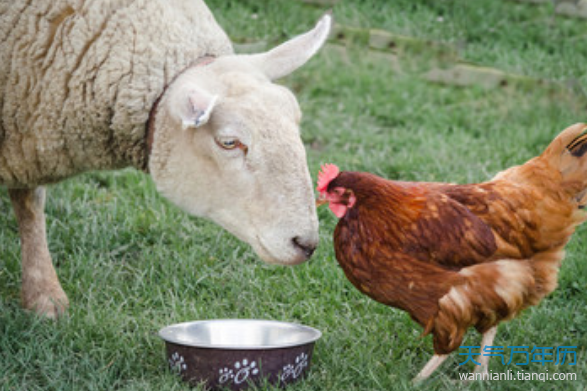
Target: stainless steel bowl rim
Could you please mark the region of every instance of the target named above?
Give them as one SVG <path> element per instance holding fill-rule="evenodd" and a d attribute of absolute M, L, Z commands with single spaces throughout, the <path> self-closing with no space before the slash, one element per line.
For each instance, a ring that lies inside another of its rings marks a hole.
<path fill-rule="evenodd" d="M 280 321 L 257 319 L 232 319 L 216 319 L 189 321 L 174 324 L 166 326 L 159 330 L 158 334 L 160 338 L 167 342 L 183 346 L 210 349 L 239 350 L 243 351 L 252 350 L 266 350 L 295 347 L 313 343 L 322 337 L 322 332 L 312 327 L 296 323 Z M 209 323 L 222 323 L 230 322 L 266 323 L 278 326 L 294 327 L 312 334 L 312 337 L 300 342 L 269 345 L 251 346 L 242 346 L 219 344 L 197 343 L 187 342 L 179 339 L 174 336 L 173 330 L 181 327 Z"/>

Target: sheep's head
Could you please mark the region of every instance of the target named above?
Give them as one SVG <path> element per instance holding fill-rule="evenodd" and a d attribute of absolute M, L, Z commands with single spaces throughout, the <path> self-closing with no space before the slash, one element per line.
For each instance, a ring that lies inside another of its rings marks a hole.
<path fill-rule="evenodd" d="M 287 88 L 272 83 L 273 80 L 286 75 L 302 65 L 317 52 L 327 38 L 331 23 L 331 15 L 325 15 L 314 29 L 283 44 L 268 52 L 254 55 L 236 55 L 221 57 L 204 66 L 196 66 L 184 72 L 171 84 L 159 103 L 154 125 L 155 130 L 149 168 L 160 192 L 189 213 L 211 219 L 242 240 L 248 242 L 262 259 L 270 263 L 297 265 L 310 257 L 318 243 L 318 225 L 311 179 L 307 166 L 305 151 L 299 134 L 300 110 L 295 97 Z"/>

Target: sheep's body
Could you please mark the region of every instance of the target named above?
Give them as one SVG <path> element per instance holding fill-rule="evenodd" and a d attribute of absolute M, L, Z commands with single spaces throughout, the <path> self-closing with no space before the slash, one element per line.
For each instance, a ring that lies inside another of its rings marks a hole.
<path fill-rule="evenodd" d="M 24 307 L 53 318 L 66 308 L 69 302 L 56 277 L 46 239 L 44 209 L 45 185 L 88 170 L 109 170 L 129 166 L 147 170 L 162 194 L 189 213 L 211 219 L 250 245 L 267 262 L 293 265 L 308 260 L 318 243 L 318 223 L 304 147 L 299 134 L 300 110 L 293 93 L 271 81 L 290 73 L 310 59 L 327 40 L 332 18 L 325 15 L 315 28 L 267 52 L 251 55 L 233 55 L 231 43 L 202 0 L 14 0 L 0 2 L 0 185 L 7 186 L 19 227 L 22 252 L 22 302 Z M 207 57 L 206 67 L 197 60 Z"/>
<path fill-rule="evenodd" d="M 186 0 L 117 0 L 107 1 L 87 0 L 23 1 L 4 1 L 0 5 L 0 159 L 0 183 L 9 187 L 28 187 L 57 181 L 87 170 L 114 169 L 129 166 L 140 168 L 145 166 L 145 126 L 153 103 L 161 94 L 165 86 L 181 71 L 205 55 L 219 56 L 233 53 L 231 43 L 203 2 Z"/>

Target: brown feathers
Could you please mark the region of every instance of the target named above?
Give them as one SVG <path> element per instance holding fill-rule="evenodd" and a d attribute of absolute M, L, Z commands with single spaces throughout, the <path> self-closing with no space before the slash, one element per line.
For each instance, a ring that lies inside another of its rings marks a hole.
<path fill-rule="evenodd" d="M 587 150 L 587 135 L 583 129 L 583 134 L 582 134 L 573 140 L 567 147 L 567 148 L 571 153 L 572 155 L 576 157 L 580 157 L 584 155 Z"/>
<path fill-rule="evenodd" d="M 342 172 L 331 181 L 326 192 L 333 188 L 346 189 L 356 196 L 356 202 L 340 220 L 334 234 L 336 256 L 349 280 L 361 291 L 377 301 L 409 312 L 413 319 L 434 335 L 434 346 L 436 354 L 445 354 L 459 347 L 467 329 L 472 326 L 483 333 L 502 321 L 514 317 L 525 308 L 535 304 L 555 289 L 559 265 L 564 257 L 564 247 L 577 226 L 587 218 L 583 208 L 587 202 L 587 126 L 579 123 L 562 132 L 548 147 L 542 155 L 522 165 L 503 171 L 490 182 L 467 185 L 432 183 L 413 183 L 389 181 L 367 173 Z"/>

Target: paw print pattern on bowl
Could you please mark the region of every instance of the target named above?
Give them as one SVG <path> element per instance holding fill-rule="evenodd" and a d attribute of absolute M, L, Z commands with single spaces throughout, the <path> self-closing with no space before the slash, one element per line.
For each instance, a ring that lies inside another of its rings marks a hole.
<path fill-rule="evenodd" d="M 171 355 L 171 356 L 168 361 L 169 364 L 171 369 L 180 373 L 186 370 L 187 370 L 187 364 L 186 364 L 183 356 L 176 352 Z"/>
<path fill-rule="evenodd" d="M 219 376 L 220 374 L 219 380 L 219 384 L 223 384 L 227 382 L 229 380 L 234 378 L 234 375 L 233 370 L 225 367 L 225 368 L 219 370 Z"/>
<path fill-rule="evenodd" d="M 288 364 L 283 367 L 281 378 L 282 381 L 285 381 L 290 378 L 294 379 L 298 378 L 303 371 L 308 365 L 308 354 L 302 353 L 295 358 L 294 364 Z"/>
<path fill-rule="evenodd" d="M 238 361 L 233 365 L 233 370 L 226 367 L 218 371 L 220 376 L 218 382 L 220 384 L 224 384 L 231 381 L 238 385 L 246 381 L 249 377 L 259 375 L 259 370 L 255 361 L 250 361 L 246 358 L 241 361 Z"/>
<path fill-rule="evenodd" d="M 293 377 L 294 371 L 295 371 L 295 367 L 293 365 L 289 364 L 288 364 L 284 366 L 282 371 L 281 378 L 282 381 L 286 381 L 288 378 Z"/>

